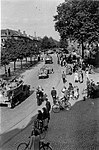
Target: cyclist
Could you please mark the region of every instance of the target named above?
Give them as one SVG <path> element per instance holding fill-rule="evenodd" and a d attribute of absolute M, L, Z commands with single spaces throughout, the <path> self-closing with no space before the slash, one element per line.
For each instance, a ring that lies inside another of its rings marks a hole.
<path fill-rule="evenodd" d="M 40 135 L 40 133 L 39 129 L 33 126 L 32 128 L 31 135 L 31 136 L 35 135 L 36 136 Z"/>
<path fill-rule="evenodd" d="M 74 86 L 74 98 L 77 99 L 79 98 L 79 88 L 76 86 Z"/>
<path fill-rule="evenodd" d="M 69 93 L 69 97 L 72 98 L 74 93 L 74 89 L 72 83 L 69 83 L 68 91 Z"/>
<path fill-rule="evenodd" d="M 38 105 L 40 105 L 42 103 L 44 94 L 44 91 L 41 86 L 38 86 L 36 93 L 37 101 Z"/>
<path fill-rule="evenodd" d="M 42 129 L 43 125 L 43 115 L 41 110 L 38 110 L 38 113 L 36 123 L 36 127 L 40 129 Z"/>
<path fill-rule="evenodd" d="M 48 123 L 50 119 L 50 113 L 51 105 L 47 97 L 46 99 L 46 105 L 48 116 Z"/>
<path fill-rule="evenodd" d="M 29 146 L 29 150 L 33 147 L 34 143 L 34 139 L 36 139 L 37 142 L 36 141 L 36 148 L 39 149 L 40 135 L 40 130 L 36 128 L 33 126 L 32 129 L 31 133 Z M 37 143 L 38 142 L 38 145 Z"/>
<path fill-rule="evenodd" d="M 38 120 L 42 120 L 42 111 L 40 110 L 38 110 L 37 120 L 38 118 Z"/>
<path fill-rule="evenodd" d="M 79 81 L 79 79 L 77 70 L 76 69 L 74 76 L 74 81 L 77 82 Z"/>
<path fill-rule="evenodd" d="M 51 91 L 51 95 L 53 100 L 53 104 L 57 103 L 56 102 L 57 91 L 56 90 L 54 86 Z"/>
<path fill-rule="evenodd" d="M 48 126 L 48 122 L 49 116 L 46 108 L 44 107 L 42 109 L 43 111 L 42 116 L 43 122 L 43 126 L 47 131 Z"/>
<path fill-rule="evenodd" d="M 64 71 L 63 70 L 62 77 L 63 83 L 67 82 L 66 81 L 66 75 Z"/>

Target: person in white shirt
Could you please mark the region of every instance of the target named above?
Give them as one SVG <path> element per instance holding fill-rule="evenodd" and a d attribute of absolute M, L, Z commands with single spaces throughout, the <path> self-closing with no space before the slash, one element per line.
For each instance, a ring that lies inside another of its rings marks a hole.
<path fill-rule="evenodd" d="M 79 81 L 79 78 L 77 70 L 74 75 L 74 81 L 77 82 Z"/>

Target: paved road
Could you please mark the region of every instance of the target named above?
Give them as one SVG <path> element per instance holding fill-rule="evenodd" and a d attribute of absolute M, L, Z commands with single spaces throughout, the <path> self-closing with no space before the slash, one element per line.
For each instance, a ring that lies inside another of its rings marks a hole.
<path fill-rule="evenodd" d="M 31 130 L 31 125 L 33 122 L 33 116 L 38 112 L 36 111 L 42 107 L 43 107 L 44 103 L 43 104 L 41 107 L 38 107 L 36 103 L 35 92 L 28 98 L 28 99 L 13 109 L 3 108 L 1 110 L 1 118 L 2 136 L 1 134 L 2 140 L 2 150 L 14 150 L 21 141 L 27 141 Z M 52 100 L 50 94 L 50 93 L 52 86 L 55 86 L 57 90 L 59 95 L 63 85 L 61 78 L 61 74 L 62 72 L 65 68 L 64 67 L 62 68 L 59 66 L 57 64 L 56 56 L 53 56 L 54 60 L 54 64 L 52 65 L 51 65 L 54 69 L 55 74 L 50 75 L 49 79 L 42 80 L 38 80 L 37 73 L 38 73 L 38 69 L 44 64 L 43 62 L 31 70 L 26 71 L 23 75 L 24 75 L 24 81 L 34 87 L 34 90 L 38 85 L 42 85 L 48 95 L 49 99 L 51 102 L 52 104 Z M 53 136 L 58 140 L 56 137 L 57 137 L 57 134 L 62 134 L 62 132 L 57 132 L 58 130 L 63 131 L 64 128 L 60 130 L 60 126 L 66 126 L 65 122 L 64 121 L 64 116 L 68 123 L 68 120 L 70 119 L 70 120 L 66 129 L 70 132 L 69 126 L 70 122 L 72 124 L 74 124 L 76 130 L 76 127 L 79 127 L 79 122 L 77 125 L 77 120 L 73 119 L 77 113 L 82 117 L 79 110 L 84 107 L 77 107 L 78 111 L 76 112 L 75 106 L 76 106 L 75 101 L 71 101 L 72 105 L 75 105 L 72 107 L 73 109 L 69 112 L 68 113 L 64 112 L 64 111 L 57 115 L 52 113 L 51 117 L 51 121 L 48 134 L 48 140 L 52 142 L 52 147 L 53 145 L 55 150 L 56 149 L 54 144 L 53 141 L 51 141 L 51 137 L 54 135 L 52 133 L 56 134 Z M 66 84 L 67 87 L 68 83 L 68 82 L 72 82 L 74 85 L 73 75 L 71 76 L 67 76 L 68 81 Z M 78 85 L 80 88 L 80 93 L 85 86 L 85 82 L 82 84 L 78 84 Z M 61 124 L 60 125 L 57 129 L 53 130 L 51 129 L 55 129 L 53 127 L 57 125 L 57 124 Z M 97 75 L 97 74 L 93 76 L 96 76 L 95 78 L 96 80 Z M 80 97 L 80 99 L 78 101 L 82 99 L 82 97 Z M 63 145 L 66 145 L 65 141 Z M 92 76 L 91 76 L 92 79 L 94 77 Z M 61 139 L 61 136 L 58 137 Z M 54 123 L 54 119 L 56 119 L 55 121 Z M 71 133 L 72 133 L 71 131 L 70 135 L 71 137 Z M 66 136 L 66 140 L 68 139 Z M 72 117 L 72 119 L 71 120 L 70 118 Z M 70 115 L 70 116 L 67 115 L 71 114 Z M 77 117 L 78 121 L 80 118 L 78 119 Z M 59 120 L 63 119 L 62 120 L 62 121 Z M 55 133 L 53 132 L 56 131 Z M 69 132 L 68 135 L 69 137 Z"/>

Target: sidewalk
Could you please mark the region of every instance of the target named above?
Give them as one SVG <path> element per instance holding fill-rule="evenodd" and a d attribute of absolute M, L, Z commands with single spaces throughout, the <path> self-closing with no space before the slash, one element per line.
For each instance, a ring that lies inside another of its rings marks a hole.
<path fill-rule="evenodd" d="M 33 67 L 39 63 L 39 62 L 34 61 L 34 63 L 33 61 L 31 66 L 30 62 L 27 62 L 27 65 L 25 61 L 21 64 L 23 64 L 23 68 L 21 70 L 21 65 L 19 61 L 16 62 L 16 68 L 14 72 L 14 68 L 13 63 L 12 61 L 8 66 L 7 64 L 6 69 L 7 71 L 10 66 L 11 73 L 11 77 L 9 77 L 7 76 L 6 78 L 5 74 L 5 70 L 4 66 L 1 66 L 0 69 L 0 78 L 2 78 L 6 80 L 10 80 L 14 78 L 16 76 L 18 76 L 23 73 L 27 70 L 31 69 Z"/>

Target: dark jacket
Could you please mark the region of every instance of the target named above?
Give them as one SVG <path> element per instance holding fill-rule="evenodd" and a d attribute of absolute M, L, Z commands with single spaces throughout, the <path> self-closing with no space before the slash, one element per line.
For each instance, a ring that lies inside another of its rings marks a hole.
<path fill-rule="evenodd" d="M 57 92 L 54 88 L 51 92 L 52 97 L 57 95 Z"/>
<path fill-rule="evenodd" d="M 43 114 L 42 116 L 42 112 L 39 112 L 37 116 L 38 121 L 39 120 L 42 120 Z"/>
<path fill-rule="evenodd" d="M 46 108 L 43 108 L 42 118 L 43 120 L 47 118 L 48 118 L 48 113 Z"/>
<path fill-rule="evenodd" d="M 47 111 L 49 112 L 51 108 L 51 105 L 49 101 L 47 101 L 46 104 Z"/>

